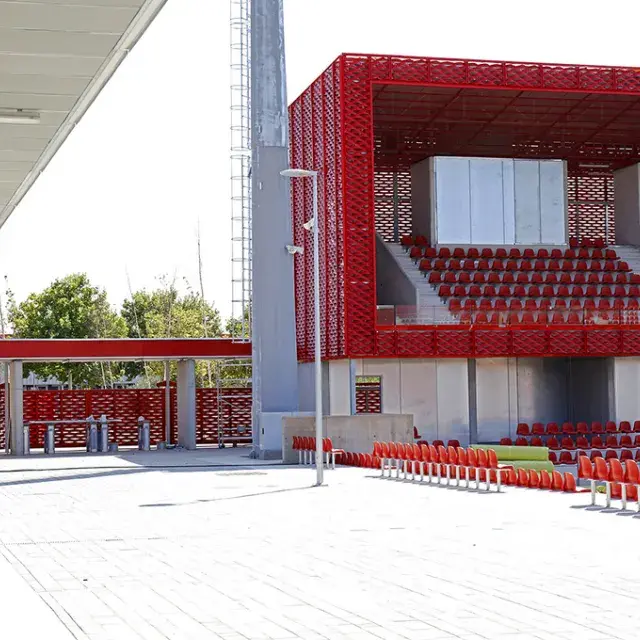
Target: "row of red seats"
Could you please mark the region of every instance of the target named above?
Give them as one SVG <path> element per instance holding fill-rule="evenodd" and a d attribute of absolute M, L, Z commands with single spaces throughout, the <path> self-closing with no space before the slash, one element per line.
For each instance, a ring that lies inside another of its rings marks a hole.
<path fill-rule="evenodd" d="M 541 422 L 535 422 L 530 427 L 528 423 L 522 422 L 517 425 L 516 432 L 518 436 L 542 435 L 577 434 L 602 434 L 607 433 L 611 434 L 620 433 L 640 433 L 640 420 L 636 420 L 633 424 L 633 427 L 629 421 L 621 421 L 618 426 L 615 421 L 606 421 L 604 428 L 600 421 L 594 421 L 590 424 L 585 421 L 581 421 L 574 423 L 570 421 L 564 421 L 560 427 L 557 422 L 549 422 L 545 424 Z"/>
<path fill-rule="evenodd" d="M 310 464 L 314 461 L 317 452 L 316 447 L 316 437 L 311 437 L 293 436 L 292 443 L 292 447 L 294 451 L 298 451 L 299 457 L 299 464 Z M 345 452 L 341 449 L 334 449 L 332 442 L 330 438 L 323 438 L 322 443 L 322 450 L 325 457 L 325 463 L 327 466 L 331 465 L 335 470 L 336 458 Z"/>
<path fill-rule="evenodd" d="M 522 488 L 545 489 L 568 492 L 574 492 L 577 490 L 575 477 L 572 473 L 566 472 L 563 474 L 557 471 L 549 472 L 545 470 L 541 470 L 525 469 L 521 468 L 509 471 L 507 480 L 504 484 L 517 486 Z"/>
<path fill-rule="evenodd" d="M 543 274 L 539 272 L 520 272 L 516 274 L 510 271 L 506 272 L 476 272 L 472 274 L 467 271 L 430 271 L 427 282 L 434 285 L 443 284 L 453 285 L 458 284 L 492 284 L 497 286 L 501 284 L 533 284 L 542 285 L 546 284 L 555 285 L 561 284 L 566 285 L 612 285 L 640 284 L 640 274 L 633 273 L 629 274 L 625 273 L 600 273 L 564 272 L 560 274 L 552 273 Z"/>
<path fill-rule="evenodd" d="M 530 260 L 540 259 L 545 260 L 551 259 L 555 260 L 570 259 L 609 259 L 614 260 L 618 259 L 616 251 L 612 249 L 598 248 L 584 248 L 552 249 L 540 248 L 536 250 L 532 248 L 521 249 L 514 247 L 509 249 L 501 248 L 496 249 L 471 247 L 466 250 L 459 247 L 452 249 L 445 247 L 436 248 L 419 245 L 405 245 L 405 249 L 409 252 L 410 257 L 415 258 L 424 257 L 429 259 L 486 260 L 498 259 L 503 260 L 519 260 L 523 259 Z"/>
<path fill-rule="evenodd" d="M 563 449 L 568 450 L 594 448 L 598 449 L 615 448 L 631 448 L 640 447 L 640 434 L 635 435 L 634 440 L 630 434 L 622 434 L 619 441 L 617 435 L 607 435 L 604 441 L 600 435 L 592 435 L 590 443 L 585 435 L 578 435 L 575 440 L 572 436 L 568 435 L 562 437 L 560 441 L 555 435 L 547 436 L 545 443 L 542 436 L 534 436 L 529 439 L 522 436 L 515 439 L 515 446 L 525 446 L 540 447 L 545 446 L 552 450 Z M 506 446 L 511 446 L 514 444 L 510 438 L 502 438 L 500 444 Z"/>
<path fill-rule="evenodd" d="M 555 464 L 565 465 L 575 464 L 577 460 L 580 456 L 588 456 L 592 461 L 599 457 L 607 460 L 612 459 L 619 459 L 621 460 L 634 459 L 634 451 L 636 461 L 640 461 L 640 449 L 621 449 L 623 450 L 609 449 L 604 450 L 596 449 L 592 449 L 589 451 L 579 449 L 575 451 L 562 451 L 558 452 L 554 451 L 549 451 L 549 461 Z"/>
<path fill-rule="evenodd" d="M 626 460 L 623 465 L 621 461 L 613 458 L 608 461 L 597 457 L 593 462 L 585 456 L 580 456 L 578 460 L 578 478 L 589 480 L 591 491 L 591 505 L 596 505 L 596 483 L 603 483 L 606 488 L 606 507 L 610 508 L 612 498 L 620 498 L 622 502 L 622 508 L 626 510 L 627 500 L 638 501 L 638 489 L 640 485 L 640 468 L 635 460 Z M 640 511 L 640 502 L 638 502 L 638 511 Z"/>
<path fill-rule="evenodd" d="M 476 284 L 467 285 L 463 284 L 451 285 L 442 283 L 438 288 L 438 296 L 443 297 L 496 297 L 509 298 L 513 297 L 548 298 L 563 297 L 586 298 L 636 298 L 640 296 L 640 285 L 616 285 L 612 288 L 608 285 L 588 285 L 584 287 L 580 285 L 574 285 L 570 288 L 566 285 L 528 285 L 518 284 L 514 285 L 504 284 L 496 286 L 488 284 L 483 286 Z"/>
<path fill-rule="evenodd" d="M 494 326 L 551 325 L 576 325 L 580 326 L 597 324 L 601 325 L 605 324 L 614 325 L 635 325 L 640 323 L 640 316 L 634 311 L 631 316 L 626 312 L 580 312 L 572 311 L 566 312 L 556 311 L 549 313 L 543 311 L 536 313 L 524 310 L 520 313 L 516 311 L 488 313 L 481 311 L 462 310 L 454 313 L 455 321 L 459 324 L 476 324 Z"/>
<path fill-rule="evenodd" d="M 467 259 L 463 261 L 454 258 L 448 259 L 438 259 L 420 258 L 418 265 L 421 272 L 428 272 L 432 270 L 441 271 L 494 272 L 579 272 L 625 272 L 632 271 L 626 261 L 607 260 L 603 262 L 597 259 L 589 260 L 546 260 L 538 259 L 533 263 L 528 260 L 507 260 L 506 263 L 497 259 L 490 261 L 482 259 L 478 261 Z"/>
<path fill-rule="evenodd" d="M 454 478 L 458 487 L 462 479 L 466 481 L 466 487 L 469 488 L 470 480 L 476 480 L 476 490 L 483 481 L 488 492 L 492 483 L 500 490 L 501 478 L 500 470 L 506 467 L 499 464 L 495 451 L 469 448 L 440 446 L 397 443 L 375 442 L 373 456 L 381 458 L 381 476 L 385 477 L 385 469 L 388 469 L 388 477 L 399 478 L 401 470 L 406 480 L 410 473 L 414 481 L 419 473 L 422 482 L 427 474 L 429 483 L 437 479 L 438 485 L 445 477 L 448 486 Z"/>
<path fill-rule="evenodd" d="M 627 311 L 635 313 L 624 314 L 620 319 L 622 321 L 626 319 L 626 315 L 633 316 L 640 308 L 640 302 L 636 299 L 625 300 L 621 298 L 610 300 L 606 298 L 601 298 L 597 300 L 575 298 L 567 300 L 561 298 L 555 299 L 542 298 L 540 299 L 530 298 L 523 300 L 516 298 L 509 299 L 484 297 L 479 299 L 471 298 L 464 300 L 453 296 L 448 303 L 448 309 L 454 313 L 464 310 L 471 311 L 500 311 L 504 312 L 537 311 L 565 311 L 569 310 L 576 311 Z"/>

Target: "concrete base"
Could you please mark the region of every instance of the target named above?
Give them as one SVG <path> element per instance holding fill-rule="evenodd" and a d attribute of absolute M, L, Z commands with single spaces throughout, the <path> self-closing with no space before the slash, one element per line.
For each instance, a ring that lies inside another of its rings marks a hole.
<path fill-rule="evenodd" d="M 286 419 L 304 416 L 306 420 L 310 416 L 314 413 L 271 412 L 273 413 L 262 413 L 260 416 L 260 445 L 258 449 L 258 459 L 269 460 L 281 459 L 283 454 L 282 446 L 283 440 L 283 425 Z M 313 423 L 313 418 L 310 419 Z"/>
<path fill-rule="evenodd" d="M 371 453 L 374 441 L 413 442 L 413 431 L 414 417 L 410 414 L 361 414 L 352 416 L 326 416 L 323 420 L 323 437 L 330 437 L 334 448 L 356 453 Z M 294 464 L 298 462 L 298 453 L 293 451 L 293 436 L 315 437 L 315 416 L 301 417 L 302 416 L 289 417 L 283 416 L 282 436 L 283 462 L 287 464 Z"/>

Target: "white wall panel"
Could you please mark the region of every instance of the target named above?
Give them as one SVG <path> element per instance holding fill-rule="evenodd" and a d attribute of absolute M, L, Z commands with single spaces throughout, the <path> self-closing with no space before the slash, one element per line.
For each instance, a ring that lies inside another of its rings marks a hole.
<path fill-rule="evenodd" d="M 636 357 L 628 358 L 613 358 L 614 382 L 614 396 L 613 400 L 614 408 L 614 415 L 610 418 L 619 421 L 626 420 L 632 422 L 640 418 L 640 394 L 638 391 L 640 388 L 640 358 Z"/>
<path fill-rule="evenodd" d="M 402 384 L 402 413 L 411 413 L 414 417 L 414 424 L 422 436 L 429 441 L 437 438 L 437 405 L 436 360 L 401 360 L 400 365 Z"/>
<path fill-rule="evenodd" d="M 544 161 L 482 158 L 439 157 L 431 159 L 430 165 L 434 176 L 424 180 L 436 185 L 431 204 L 432 237 L 437 244 L 484 245 L 518 244 L 529 245 L 566 244 L 566 189 L 565 166 L 562 161 L 548 160 Z M 423 169 L 416 164 L 414 184 Z M 416 185 L 421 193 L 426 187 Z"/>
<path fill-rule="evenodd" d="M 540 234 L 539 243 L 544 244 L 557 244 L 565 242 L 567 233 L 566 200 L 566 176 L 564 163 L 553 161 L 540 161 L 539 166 L 540 194 Z"/>
<path fill-rule="evenodd" d="M 514 167 L 514 162 L 510 160 L 504 160 L 502 164 L 503 171 L 502 180 L 503 204 L 503 215 L 504 221 L 503 240 L 504 244 L 515 244 L 515 190 Z"/>
<path fill-rule="evenodd" d="M 540 227 L 541 223 L 540 206 L 539 165 L 538 161 L 520 161 L 514 163 L 515 199 L 515 236 L 517 244 L 532 245 L 540 243 Z"/>
<path fill-rule="evenodd" d="M 471 242 L 475 244 L 496 244 L 498 238 L 501 244 L 504 240 L 503 168 L 503 162 L 499 159 L 474 159 L 469 162 L 470 176 L 470 194 Z"/>
<path fill-rule="evenodd" d="M 351 415 L 351 383 L 350 360 L 329 360 L 329 395 L 330 401 L 329 415 Z"/>
<path fill-rule="evenodd" d="M 617 244 L 623 244 L 640 245 L 640 165 L 636 164 L 619 170 L 614 173 L 615 206 L 615 232 Z"/>
<path fill-rule="evenodd" d="M 510 433 L 510 428 L 515 416 L 511 416 L 509 361 L 506 357 L 498 359 L 476 359 L 476 366 L 477 422 L 478 442 L 497 442 Z"/>
<path fill-rule="evenodd" d="M 459 439 L 462 444 L 468 444 L 469 438 L 469 406 L 468 383 L 468 360 L 443 359 L 437 361 L 437 399 L 438 421 L 438 438 L 446 441 L 453 438 Z"/>
<path fill-rule="evenodd" d="M 370 376 L 381 376 L 381 389 L 382 413 L 398 414 L 402 413 L 401 404 L 401 373 L 399 360 L 363 360 L 363 370 L 361 375 Z"/>
<path fill-rule="evenodd" d="M 469 159 L 450 157 L 445 159 L 437 158 L 435 164 L 435 210 L 436 242 L 440 244 L 469 244 L 471 235 L 470 204 L 470 184 Z"/>

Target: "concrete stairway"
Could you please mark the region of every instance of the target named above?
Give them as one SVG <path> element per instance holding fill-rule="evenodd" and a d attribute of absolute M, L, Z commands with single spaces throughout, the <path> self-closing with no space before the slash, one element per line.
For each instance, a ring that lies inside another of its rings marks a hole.
<path fill-rule="evenodd" d="M 434 286 L 430 284 L 419 270 L 417 264 L 413 262 L 400 244 L 386 242 L 385 245 L 400 267 L 414 286 L 416 290 L 416 297 L 419 317 L 416 322 L 428 324 L 434 322 L 455 322 L 454 318 L 443 303 Z"/>
<path fill-rule="evenodd" d="M 626 261 L 634 273 L 640 273 L 640 247 L 628 245 L 613 245 L 608 248 L 614 249 L 621 260 Z"/>

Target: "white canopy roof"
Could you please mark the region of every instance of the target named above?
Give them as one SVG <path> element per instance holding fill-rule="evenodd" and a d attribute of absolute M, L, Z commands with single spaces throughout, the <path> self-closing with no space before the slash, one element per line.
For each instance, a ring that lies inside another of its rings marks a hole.
<path fill-rule="evenodd" d="M 167 0 L 0 0 L 0 227 L 5 222 L 128 53 L 136 43 Z"/>

